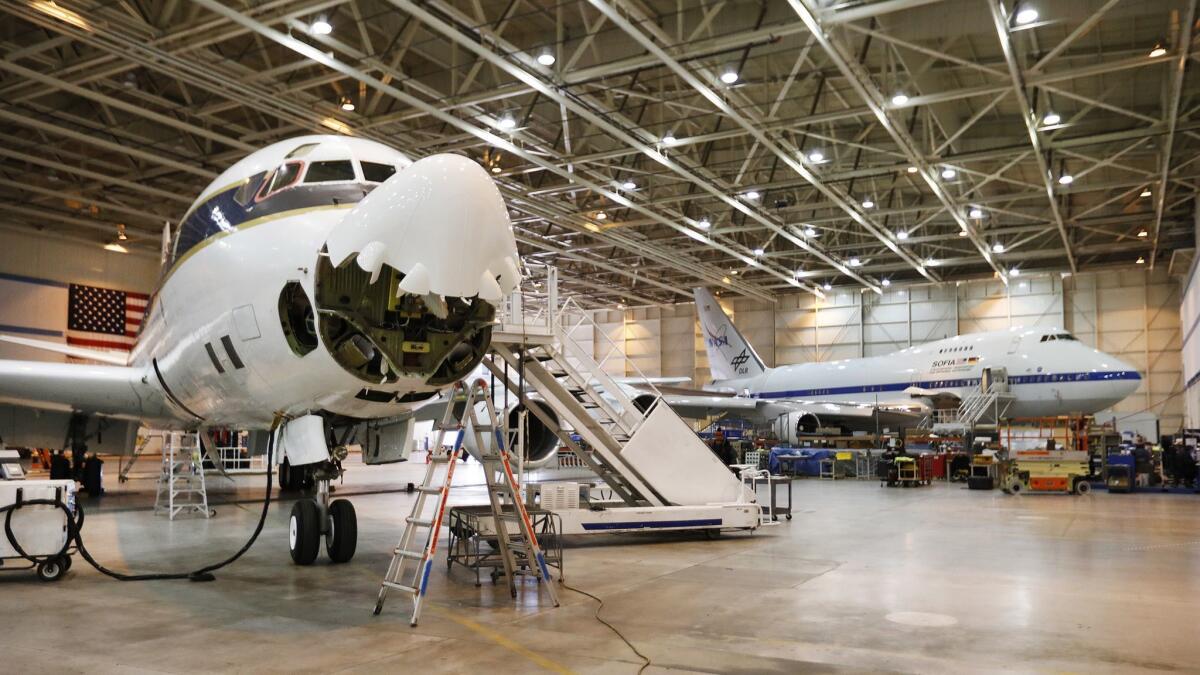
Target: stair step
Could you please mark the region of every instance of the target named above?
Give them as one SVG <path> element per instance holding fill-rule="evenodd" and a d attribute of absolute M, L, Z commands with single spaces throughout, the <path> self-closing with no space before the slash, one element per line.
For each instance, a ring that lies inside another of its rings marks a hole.
<path fill-rule="evenodd" d="M 389 588 L 403 591 L 415 594 L 419 590 L 411 586 L 384 580 L 383 585 Z"/>

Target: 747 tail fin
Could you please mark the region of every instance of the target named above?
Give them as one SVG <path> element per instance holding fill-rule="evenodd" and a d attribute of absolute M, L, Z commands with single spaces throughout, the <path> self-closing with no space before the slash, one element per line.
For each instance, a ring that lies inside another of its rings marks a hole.
<path fill-rule="evenodd" d="M 753 377 L 765 372 L 765 366 L 754 350 L 732 323 L 710 291 L 705 288 L 695 288 L 694 293 L 697 311 L 704 335 L 710 370 L 714 380 L 723 380 Z"/>

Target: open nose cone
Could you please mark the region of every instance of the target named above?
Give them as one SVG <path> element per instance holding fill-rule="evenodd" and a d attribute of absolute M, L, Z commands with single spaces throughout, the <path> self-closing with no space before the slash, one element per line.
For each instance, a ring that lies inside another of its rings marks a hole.
<path fill-rule="evenodd" d="M 332 262 L 338 266 L 353 254 L 359 267 L 376 275 L 384 263 L 406 274 L 400 288 L 414 294 L 432 293 L 452 297 L 478 297 L 495 303 L 519 283 L 517 248 L 505 204 L 492 178 L 475 162 L 459 155 L 441 154 L 420 159 L 377 187 L 343 218 L 330 234 L 326 244 Z"/>

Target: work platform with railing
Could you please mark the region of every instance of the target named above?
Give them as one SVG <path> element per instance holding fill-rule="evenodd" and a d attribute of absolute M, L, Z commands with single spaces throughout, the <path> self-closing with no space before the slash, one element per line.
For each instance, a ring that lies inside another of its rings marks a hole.
<path fill-rule="evenodd" d="M 994 430 L 1007 416 L 1010 408 L 1016 397 L 1010 390 L 1007 373 L 1004 369 L 984 369 L 980 382 L 979 388 L 962 398 L 958 407 L 934 410 L 926 420 L 926 427 L 939 434 L 961 434 L 972 433 L 979 430 Z"/>
<path fill-rule="evenodd" d="M 762 524 L 757 499 L 668 405 L 653 380 L 626 359 L 619 346 L 573 298 L 559 299 L 554 268 L 549 268 L 541 289 L 514 292 L 498 309 L 491 349 L 483 364 L 499 383 L 519 397 L 536 398 L 551 412 L 532 405 L 527 410 L 556 433 L 561 444 L 597 477 L 595 483 L 580 483 L 579 507 L 556 509 L 564 534 L 691 529 L 754 529 Z M 623 364 L 621 376 L 610 373 L 610 365 L 619 357 Z M 526 486 L 527 496 L 540 493 L 536 486 Z"/>

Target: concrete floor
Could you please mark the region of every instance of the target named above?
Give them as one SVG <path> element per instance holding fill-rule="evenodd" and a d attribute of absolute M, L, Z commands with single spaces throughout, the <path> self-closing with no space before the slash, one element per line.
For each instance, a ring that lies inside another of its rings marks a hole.
<path fill-rule="evenodd" d="M 605 599 L 602 614 L 653 661 L 648 672 L 784 673 L 842 671 L 900 672 L 1053 671 L 1123 672 L 1200 669 L 1200 497 L 1177 495 L 1006 496 L 941 484 L 921 489 L 881 489 L 876 482 L 797 482 L 795 521 L 752 534 L 729 534 L 714 542 L 692 536 L 595 536 L 567 550 L 566 581 Z M 409 628 L 407 601 L 395 594 L 380 618 L 370 612 L 411 496 L 377 492 L 353 498 L 359 515 L 358 555 L 350 564 L 294 567 L 286 551 L 288 501 L 275 502 L 258 545 L 211 583 L 165 582 L 121 583 L 102 577 L 79 558 L 65 580 L 47 585 L 26 572 L 0 575 L 0 672 L 397 671 L 527 673 L 537 672 L 636 673 L 642 661 L 595 617 L 596 602 L 563 588 L 557 610 L 530 583 L 515 602 L 487 582 L 478 590 L 467 573 L 437 565 L 421 625 Z M 84 533 L 93 553 L 113 566 L 144 571 L 195 567 L 240 547 L 257 519 L 257 504 L 218 505 L 215 519 L 169 522 L 142 509 L 153 501 L 153 481 L 136 479 L 92 507 Z M 351 470 L 340 493 L 369 492 L 418 479 L 422 465 Z M 263 478 L 243 477 L 236 491 L 214 479 L 213 501 L 257 498 Z M 471 486 L 457 492 L 457 502 L 480 503 L 483 491 Z M 478 467 L 472 464 L 458 482 L 479 485 Z"/>

